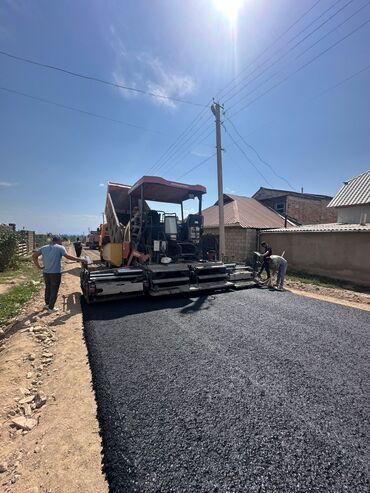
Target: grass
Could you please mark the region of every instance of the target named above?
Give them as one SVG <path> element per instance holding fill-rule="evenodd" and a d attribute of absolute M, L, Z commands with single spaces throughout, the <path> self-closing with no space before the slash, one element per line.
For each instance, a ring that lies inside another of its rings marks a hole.
<path fill-rule="evenodd" d="M 32 265 L 31 260 L 21 259 L 16 268 L 0 273 L 0 284 L 13 280 L 19 279 L 19 283 L 15 285 L 5 293 L 0 295 L 0 327 L 4 325 L 13 317 L 17 315 L 24 304 L 31 299 L 34 294 L 40 289 L 41 273 Z"/>
<path fill-rule="evenodd" d="M 304 272 L 289 272 L 286 276 L 287 281 L 296 281 L 317 286 L 338 289 L 345 289 L 353 291 L 366 293 L 370 292 L 370 288 L 363 286 L 356 285 L 347 281 L 333 279 L 322 276 L 309 274 Z"/>
<path fill-rule="evenodd" d="M 16 267 L 8 269 L 4 272 L 0 272 L 0 284 L 8 283 L 8 282 L 13 280 L 17 278 L 23 278 L 28 279 L 27 278 L 32 276 L 37 271 L 34 266 L 31 260 L 26 258 L 18 258 L 17 262 Z"/>

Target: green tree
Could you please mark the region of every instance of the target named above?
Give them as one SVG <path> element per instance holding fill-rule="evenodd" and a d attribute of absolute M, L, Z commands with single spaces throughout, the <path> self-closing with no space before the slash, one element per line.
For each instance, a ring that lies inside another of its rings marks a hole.
<path fill-rule="evenodd" d="M 16 260 L 17 244 L 18 238 L 17 234 L 9 227 L 5 225 L 0 225 L 0 273 L 13 264 Z"/>

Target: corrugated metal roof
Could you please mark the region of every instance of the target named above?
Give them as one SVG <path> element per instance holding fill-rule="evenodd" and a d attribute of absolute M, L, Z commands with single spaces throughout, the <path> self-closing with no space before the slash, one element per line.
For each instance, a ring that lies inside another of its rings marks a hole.
<path fill-rule="evenodd" d="M 224 200 L 228 201 L 224 206 L 224 215 L 225 225 L 239 225 L 244 228 L 254 228 L 258 229 L 265 228 L 277 228 L 284 227 L 284 220 L 281 216 L 252 198 L 227 194 L 224 194 Z M 219 225 L 218 207 L 217 203 L 203 211 L 204 221 L 205 227 L 215 227 Z"/>
<path fill-rule="evenodd" d="M 370 170 L 354 178 L 353 178 L 346 182 L 344 184 L 339 191 L 328 205 L 328 207 L 341 207 L 355 205 L 366 204 L 370 203 Z"/>
<path fill-rule="evenodd" d="M 311 232 L 370 232 L 370 223 L 365 225 L 353 224 L 327 223 L 329 224 L 319 224 L 296 226 L 290 227 L 289 229 L 285 228 L 272 229 L 265 232 L 272 233 Z"/>

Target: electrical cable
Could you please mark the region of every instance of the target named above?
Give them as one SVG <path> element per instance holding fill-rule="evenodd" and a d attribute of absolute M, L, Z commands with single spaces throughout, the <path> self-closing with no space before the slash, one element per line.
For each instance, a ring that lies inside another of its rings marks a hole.
<path fill-rule="evenodd" d="M 370 69 L 370 65 L 367 65 L 367 66 L 363 68 L 351 75 L 342 80 L 317 94 L 312 98 L 315 99 L 335 89 L 340 86 L 359 75 L 366 71 Z"/>
<path fill-rule="evenodd" d="M 208 130 L 208 129 L 213 126 L 205 121 L 193 132 L 184 140 L 182 142 L 178 147 L 159 164 L 157 166 L 155 169 L 156 172 L 165 167 L 170 161 L 174 161 L 183 150 L 184 148 L 194 144 L 193 140 L 195 137 L 198 138 L 200 132 L 200 136 L 204 135 L 204 132 Z"/>
<path fill-rule="evenodd" d="M 282 33 L 258 55 L 240 71 L 238 75 L 236 76 L 223 87 L 219 90 L 218 95 L 221 95 L 221 93 L 238 79 L 241 75 L 244 72 L 251 66 L 260 58 L 283 37 L 296 25 L 307 15 L 322 1 L 318 0 L 295 21 Z M 230 91 L 228 91 L 223 97 L 227 96 Z"/>
<path fill-rule="evenodd" d="M 178 143 L 194 126 L 195 125 L 197 125 L 197 120 L 201 120 L 206 110 L 207 109 L 203 108 L 190 123 L 184 130 L 166 150 L 148 170 L 147 170 L 146 174 L 150 173 L 153 170 L 158 167 L 161 163 L 168 155 L 174 149 L 175 149 Z M 211 101 L 212 103 L 212 100 L 210 100 L 209 105 Z"/>
<path fill-rule="evenodd" d="M 260 58 L 285 35 L 306 16 L 322 1 L 318 0 L 309 8 L 297 19 L 282 33 L 275 39 L 273 43 L 269 45 L 256 57 L 249 64 L 243 68 L 239 74 L 221 89 L 217 92 L 217 97 L 236 80 L 240 77 L 240 75 L 252 65 L 256 61 Z M 158 165 L 161 161 L 171 150 L 175 148 L 177 144 L 191 129 L 197 120 L 205 110 L 203 109 L 195 118 L 190 124 L 176 139 L 171 145 L 160 157 L 148 171 L 149 172 Z M 207 103 L 206 107 L 211 104 L 212 100 Z"/>
<path fill-rule="evenodd" d="M 164 174 L 171 172 L 177 166 L 179 162 L 183 161 L 191 152 L 187 148 L 175 161 L 171 161 L 171 166 L 164 170 Z M 203 137 L 204 132 L 202 132 L 201 137 L 201 138 L 191 144 L 194 146 L 198 146 L 199 145 L 207 139 L 210 135 L 214 133 L 213 124 L 212 127 L 210 131 L 204 136 Z M 208 127 L 204 130 L 208 130 L 209 127 Z"/>
<path fill-rule="evenodd" d="M 245 94 L 236 102 L 228 108 L 228 112 L 233 108 L 238 105 L 245 99 L 262 86 L 281 73 L 285 69 L 281 69 L 271 75 L 252 90 Z M 318 40 L 310 46 L 304 50 L 304 53 L 312 48 L 324 39 L 333 32 L 337 30 L 350 19 L 360 11 L 364 8 L 369 5 L 370 2 L 368 2 L 365 4 L 353 14 L 336 26 L 331 30 L 325 34 Z M 301 55 L 300 53 L 295 59 L 299 58 Z M 259 76 L 255 77 L 258 78 Z"/>
<path fill-rule="evenodd" d="M 302 56 L 316 45 L 325 38 L 327 37 L 341 27 L 361 11 L 365 8 L 370 5 L 370 2 L 368 1 L 358 9 L 352 14 L 339 24 L 329 31 L 323 36 L 318 40 L 302 52 L 296 56 L 296 60 Z"/>
<path fill-rule="evenodd" d="M 200 167 L 207 162 L 212 158 L 216 156 L 216 153 L 212 154 L 214 155 L 209 156 L 205 159 L 201 161 L 201 162 L 194 166 L 189 170 L 177 178 L 177 179 L 181 179 L 189 174 L 196 169 Z"/>
<path fill-rule="evenodd" d="M 20 61 L 37 66 L 48 69 L 61 72 L 71 76 L 100 83 L 121 89 L 161 99 L 169 100 L 177 102 L 191 105 L 201 107 L 205 107 L 205 105 L 203 104 L 190 101 L 179 98 L 169 96 L 161 95 L 148 91 L 131 87 L 102 79 L 97 77 L 87 75 L 75 72 L 52 65 L 39 62 L 28 58 L 17 56 L 7 52 L 0 50 L 0 55 L 2 55 L 18 61 Z"/>
<path fill-rule="evenodd" d="M 355 0 L 349 0 L 346 4 L 336 11 L 327 19 L 314 29 L 310 32 L 293 46 L 286 51 L 278 58 L 254 77 L 253 79 L 249 81 L 245 84 L 238 90 L 232 95 L 224 101 L 224 105 L 225 104 L 234 98 L 239 94 L 245 90 L 250 84 L 260 77 L 283 59 L 293 51 L 303 42 L 324 26 L 328 22 L 331 20 Z M 326 33 L 322 38 L 309 47 L 304 52 L 308 51 L 310 49 L 327 36 Z M 276 50 L 272 56 L 263 62 L 263 64 L 272 59 L 280 50 Z M 276 75 L 278 75 L 282 71 L 281 69 L 268 79 L 269 80 Z M 332 32 L 338 29 L 342 24 L 340 24 L 330 32 Z M 359 9 L 359 11 L 368 5 L 368 3 Z M 354 16 L 352 14 L 345 22 Z M 257 70 L 254 70 L 250 75 L 251 75 Z M 265 81 L 260 84 L 262 85 L 267 81 Z M 245 96 L 241 98 L 245 100 Z M 248 77 L 246 77 L 241 80 L 244 80 Z"/>
<path fill-rule="evenodd" d="M 25 93 L 4 87 L 0 86 L 0 90 L 10 93 L 18 95 L 40 102 L 58 107 L 72 111 L 76 112 L 96 118 L 102 119 L 127 126 L 159 134 L 163 134 L 160 131 L 153 130 L 134 124 L 95 113 L 87 111 L 74 107 L 53 101 L 38 97 Z"/>
<path fill-rule="evenodd" d="M 231 125 L 233 129 L 246 146 L 253 150 L 253 151 L 257 156 L 260 162 L 267 166 L 274 174 L 275 176 L 283 181 L 294 191 L 296 190 L 294 188 L 289 181 L 282 176 L 278 174 L 272 166 L 262 158 L 258 152 L 252 145 L 248 143 L 245 139 L 240 133 L 233 122 L 230 118 L 226 117 L 226 119 Z"/>
<path fill-rule="evenodd" d="M 345 40 L 357 32 L 370 22 L 368 19 L 364 22 L 355 28 L 355 29 L 348 33 L 343 37 L 338 40 L 327 48 L 305 63 L 297 69 L 280 81 L 255 98 L 250 101 L 245 105 L 237 111 L 230 116 L 231 118 L 235 116 L 273 90 L 278 87 L 292 77 L 312 63 Z"/>
<path fill-rule="evenodd" d="M 316 94 L 309 98 L 305 98 L 305 100 L 312 101 L 333 90 L 351 80 L 357 76 L 360 75 L 370 69 L 370 65 L 368 65 L 354 73 L 341 80 L 330 86 L 324 89 L 320 92 Z M 250 131 L 247 135 L 250 135 L 256 132 L 256 131 L 277 120 L 277 117 L 266 122 Z M 231 120 L 228 118 L 224 115 L 226 119 Z"/>
<path fill-rule="evenodd" d="M 244 150 L 239 144 L 233 137 L 229 131 L 227 129 L 223 123 L 222 124 L 222 125 L 225 130 L 225 131 L 234 144 L 240 151 L 251 165 L 264 180 L 271 188 L 275 188 L 273 186 L 267 179 L 264 175 L 257 167 L 252 161 Z"/>
<path fill-rule="evenodd" d="M 242 69 L 241 73 L 239 74 L 218 92 L 218 96 L 220 94 L 228 87 L 248 68 L 256 61 L 260 58 L 273 46 L 297 24 L 307 15 L 319 4 L 321 0 L 318 0 L 309 8 L 295 21 L 282 33 L 278 37 L 278 38 L 261 53 L 250 63 Z M 186 134 L 189 132 L 196 121 L 205 110 L 203 109 L 185 130 L 179 135 L 175 141 L 160 157 L 157 161 L 149 170 L 150 171 L 158 167 L 164 158 L 166 158 L 167 154 L 171 152 Z M 207 106 L 212 102 L 210 101 Z"/>

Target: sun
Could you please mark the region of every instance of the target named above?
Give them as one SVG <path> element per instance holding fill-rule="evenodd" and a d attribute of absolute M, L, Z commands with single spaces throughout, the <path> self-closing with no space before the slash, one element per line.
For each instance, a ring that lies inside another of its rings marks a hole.
<path fill-rule="evenodd" d="M 245 2 L 245 0 L 213 0 L 215 7 L 228 19 L 231 24 L 235 24 L 240 10 Z"/>

